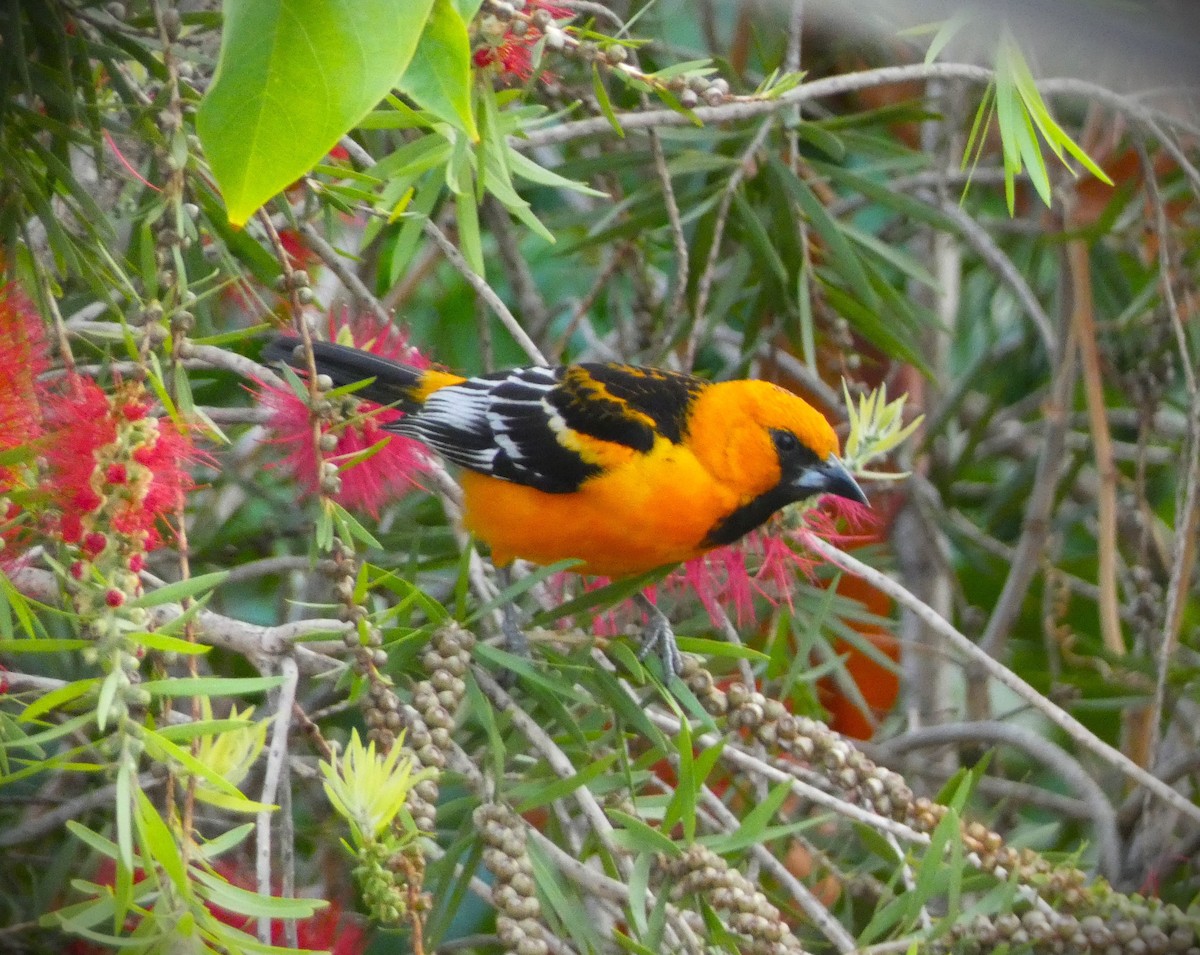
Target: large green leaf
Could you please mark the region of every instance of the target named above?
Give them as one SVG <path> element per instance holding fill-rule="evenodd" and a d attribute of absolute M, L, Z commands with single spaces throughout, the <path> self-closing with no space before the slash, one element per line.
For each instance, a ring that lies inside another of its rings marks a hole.
<path fill-rule="evenodd" d="M 217 72 L 197 114 L 197 128 L 213 173 L 223 192 L 229 220 L 242 226 L 263 203 L 307 172 L 396 85 L 412 60 L 434 0 L 224 0 L 225 23 Z"/>

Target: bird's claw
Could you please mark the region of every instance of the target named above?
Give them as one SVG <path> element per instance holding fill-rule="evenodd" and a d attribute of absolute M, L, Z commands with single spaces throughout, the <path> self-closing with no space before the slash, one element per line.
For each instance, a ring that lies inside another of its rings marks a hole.
<path fill-rule="evenodd" d="M 513 655 L 528 659 L 530 655 L 528 640 L 518 623 L 516 609 L 512 603 L 505 603 L 502 608 L 501 615 L 501 629 L 503 634 L 505 650 Z"/>
<path fill-rule="evenodd" d="M 652 653 L 656 654 L 662 663 L 665 680 L 669 682 L 672 677 L 679 675 L 683 667 L 683 658 L 668 618 L 643 595 L 638 601 L 647 612 L 648 619 L 641 636 L 641 648 L 638 654 L 638 659 L 643 660 Z"/>

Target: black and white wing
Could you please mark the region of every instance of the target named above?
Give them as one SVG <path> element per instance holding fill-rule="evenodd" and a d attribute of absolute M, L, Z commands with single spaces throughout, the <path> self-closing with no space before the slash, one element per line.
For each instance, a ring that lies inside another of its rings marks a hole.
<path fill-rule="evenodd" d="M 685 433 L 688 407 L 705 382 L 688 376 L 621 365 L 588 364 L 553 368 L 531 367 L 471 379 L 433 391 L 419 410 L 405 416 L 391 428 L 423 442 L 448 460 L 470 470 L 553 493 L 569 493 L 603 470 L 589 450 L 615 444 L 648 453 L 659 436 L 678 443 Z"/>

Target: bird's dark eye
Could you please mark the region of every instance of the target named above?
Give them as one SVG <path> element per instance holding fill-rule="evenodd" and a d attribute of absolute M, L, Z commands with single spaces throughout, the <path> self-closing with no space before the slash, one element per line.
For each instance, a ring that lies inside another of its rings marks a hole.
<path fill-rule="evenodd" d="M 789 431 L 783 430 L 773 430 L 772 435 L 773 442 L 779 454 L 787 454 L 794 453 L 799 447 L 799 442 L 796 436 Z"/>

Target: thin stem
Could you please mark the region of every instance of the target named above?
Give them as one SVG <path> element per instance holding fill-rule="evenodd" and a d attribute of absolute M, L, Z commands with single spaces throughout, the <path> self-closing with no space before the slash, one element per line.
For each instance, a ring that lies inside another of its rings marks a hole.
<path fill-rule="evenodd" d="M 1071 739 L 1101 758 L 1137 784 L 1146 788 L 1174 809 L 1200 823 L 1200 806 L 1194 805 L 1178 792 L 1149 773 L 1118 750 L 1101 740 L 1072 716 L 1048 700 L 1032 686 L 994 659 L 981 651 L 979 647 L 942 617 L 885 574 L 833 546 L 809 531 L 803 534 L 805 546 L 842 569 L 860 577 L 915 614 L 949 641 L 956 650 L 969 660 L 977 662 L 991 677 L 1006 687 L 1065 732 Z"/>

